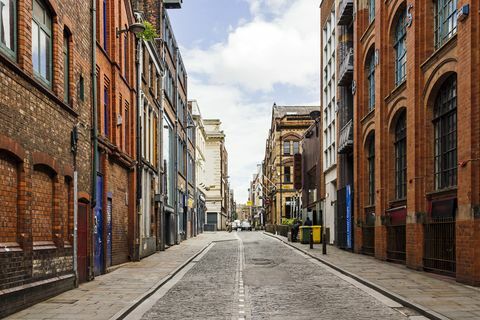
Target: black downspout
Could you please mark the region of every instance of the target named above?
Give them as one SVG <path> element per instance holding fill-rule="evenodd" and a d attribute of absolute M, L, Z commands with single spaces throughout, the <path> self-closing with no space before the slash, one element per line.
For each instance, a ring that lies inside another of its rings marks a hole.
<path fill-rule="evenodd" d="M 136 38 L 137 43 L 136 56 L 137 79 L 136 80 L 137 103 L 136 124 L 136 164 L 136 211 L 134 214 L 135 218 L 134 235 L 134 245 L 133 260 L 138 262 L 140 258 L 139 251 L 140 246 L 139 231 L 139 224 L 140 216 L 138 211 L 140 207 L 140 201 L 142 197 L 142 172 L 141 167 L 142 157 L 141 150 L 142 152 L 141 122 L 140 113 L 142 112 L 141 107 L 142 95 L 141 84 L 142 70 L 141 59 L 143 59 L 142 42 L 141 38 Z"/>
<path fill-rule="evenodd" d="M 91 134 L 93 154 L 91 177 L 92 181 L 91 190 L 91 208 L 95 211 L 97 194 L 96 184 L 98 167 L 97 166 L 98 157 L 97 124 L 98 121 L 97 116 L 97 92 L 96 69 L 96 0 L 92 0 L 92 45 L 91 62 L 92 92 L 91 96 L 92 100 L 92 130 Z M 92 256 L 94 255 L 93 244 L 95 243 L 94 239 L 93 228 L 89 229 L 92 244 L 91 249 Z M 94 272 L 92 272 L 93 262 L 93 256 L 89 268 L 89 278 L 94 279 Z"/>
<path fill-rule="evenodd" d="M 175 207 L 174 212 L 177 212 L 174 216 L 175 226 L 175 244 L 180 244 L 179 237 L 179 208 L 178 176 L 178 158 L 179 154 L 178 149 L 178 136 L 179 138 L 178 131 L 178 74 L 177 76 L 178 68 L 178 56 L 179 48 L 175 46 L 175 60 L 176 58 L 175 64 L 176 68 L 175 69 L 174 93 L 175 119 L 175 168 L 174 172 L 175 186 L 174 195 L 175 193 Z"/>

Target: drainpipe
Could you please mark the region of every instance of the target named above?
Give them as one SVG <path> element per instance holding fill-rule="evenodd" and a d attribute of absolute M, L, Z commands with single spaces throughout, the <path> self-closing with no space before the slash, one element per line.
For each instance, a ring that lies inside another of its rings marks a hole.
<path fill-rule="evenodd" d="M 74 168 L 73 179 L 73 185 L 74 189 L 73 191 L 74 213 L 73 211 L 74 216 L 73 253 L 73 268 L 75 276 L 75 287 L 78 287 L 79 283 L 78 274 L 78 259 L 77 255 L 78 249 L 78 234 L 77 230 L 78 220 L 78 182 L 77 163 L 78 129 L 78 124 L 76 124 L 73 129 L 71 135 L 71 149 L 73 156 L 73 164 Z"/>
<path fill-rule="evenodd" d="M 140 217 L 142 190 L 142 167 L 141 163 L 142 159 L 142 146 L 141 127 L 142 123 L 141 121 L 142 103 L 143 93 L 141 87 L 143 64 L 142 66 L 143 58 L 143 52 L 142 39 L 136 37 L 137 45 L 136 63 L 137 73 L 136 85 L 137 99 L 136 132 L 136 138 L 137 150 L 136 154 L 137 160 L 137 173 L 136 171 L 137 183 L 136 197 L 137 211 L 135 217 L 136 225 L 134 228 L 134 251 L 133 253 L 134 261 L 139 261 L 140 238 L 139 240 Z"/>
<path fill-rule="evenodd" d="M 96 206 L 96 195 L 97 193 L 96 184 L 98 168 L 97 167 L 98 158 L 97 121 L 98 123 L 97 114 L 97 89 L 96 66 L 96 14 L 97 16 L 96 7 L 96 0 L 92 0 L 91 4 L 92 8 L 92 32 L 91 36 L 92 42 L 91 62 L 92 68 L 91 74 L 92 80 L 92 106 L 93 112 L 92 119 L 92 133 L 91 133 L 93 149 L 92 171 L 92 175 L 91 177 L 92 181 L 91 190 L 91 207 L 94 209 Z M 94 242 L 93 233 L 93 228 L 90 228 L 90 232 L 92 247 Z M 91 277 L 94 278 L 93 272 Z M 77 206 L 76 202 L 74 206 Z"/>

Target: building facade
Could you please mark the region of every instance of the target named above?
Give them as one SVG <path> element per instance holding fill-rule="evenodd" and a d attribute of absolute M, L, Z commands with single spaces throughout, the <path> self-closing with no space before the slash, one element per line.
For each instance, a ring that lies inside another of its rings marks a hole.
<path fill-rule="evenodd" d="M 465 283 L 480 285 L 480 256 L 477 249 L 480 240 L 479 229 L 480 165 L 478 160 L 480 135 L 478 116 L 479 72 L 478 40 L 480 35 L 479 2 L 451 0 L 425 1 L 392 1 L 387 3 L 372 0 L 359 2 L 354 20 L 355 71 L 354 113 L 355 205 L 355 250 L 374 255 L 378 258 L 402 262 L 411 268 L 448 274 Z"/>
<path fill-rule="evenodd" d="M 138 222 L 136 218 L 136 196 L 137 178 L 136 174 L 137 146 L 135 129 L 138 121 L 135 89 L 137 76 L 135 67 L 135 35 L 129 32 L 117 34 L 117 26 L 130 26 L 135 20 L 130 1 L 97 1 L 96 32 L 96 139 L 97 148 L 94 152 L 97 165 L 96 170 L 96 180 L 94 218 L 94 274 L 99 275 L 105 273 L 109 267 L 137 259 L 139 255 L 138 232 Z"/>
<path fill-rule="evenodd" d="M 330 230 L 333 230 L 337 204 L 337 118 L 337 67 L 337 30 L 335 10 L 335 1 L 323 1 L 321 5 L 321 64 L 322 76 L 321 93 L 323 124 L 323 170 L 325 185 L 325 198 L 323 211 L 325 212 L 325 219 L 329 226 Z M 332 232 L 330 240 L 334 242 L 334 231 Z"/>
<path fill-rule="evenodd" d="M 84 28 L 92 24 L 90 7 L 73 0 L 60 1 L 0 1 L 1 11 L 0 28 L 2 32 L 0 43 L 0 180 L 0 200 L 2 206 L 0 217 L 0 317 L 74 287 L 75 281 L 74 259 L 78 261 L 78 281 L 85 281 L 93 276 L 93 266 L 90 233 L 92 229 L 91 208 L 91 180 L 92 164 L 91 154 L 92 104 L 92 54 L 93 42 L 90 28 Z M 79 220 L 78 256 L 74 257 L 74 212 L 77 208 Z"/>
<path fill-rule="evenodd" d="M 354 59 L 353 32 L 353 15 L 354 1 L 344 0 L 340 0 L 335 2 L 337 27 L 336 28 L 337 40 L 336 60 L 337 84 L 337 142 L 337 193 L 335 222 L 336 236 L 335 243 L 341 248 L 353 250 L 353 218 L 354 214 L 353 205 L 353 170 L 354 166 L 353 149 L 353 96 L 352 91 Z"/>
<path fill-rule="evenodd" d="M 228 172 L 228 159 L 225 146 L 225 135 L 221 127 L 221 121 L 217 119 L 204 119 L 203 122 L 205 127 L 206 137 L 206 146 L 205 150 L 206 162 L 206 188 L 205 192 L 206 198 L 206 228 L 220 230 L 225 230 L 227 219 L 227 201 L 228 201 L 226 184 Z"/>
<path fill-rule="evenodd" d="M 300 193 L 293 186 L 293 160 L 295 154 L 301 153 L 300 144 L 306 129 L 311 125 L 313 120 L 310 117 L 310 112 L 315 111 L 320 111 L 320 106 L 277 106 L 275 103 L 272 108 L 272 113 L 271 126 L 266 143 L 265 159 L 263 164 L 264 178 L 263 176 L 264 185 L 268 185 L 265 196 L 266 219 L 269 224 L 277 225 L 282 223 L 282 219 L 286 218 L 288 219 L 298 216 L 300 212 Z"/>

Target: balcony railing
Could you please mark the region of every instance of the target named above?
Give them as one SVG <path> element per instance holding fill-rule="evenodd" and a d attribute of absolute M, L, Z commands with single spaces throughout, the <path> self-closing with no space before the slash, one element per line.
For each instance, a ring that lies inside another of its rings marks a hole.
<path fill-rule="evenodd" d="M 337 12 L 338 12 L 337 20 L 337 24 L 340 25 L 348 25 L 352 21 L 354 8 L 353 0 L 340 0 L 340 1 Z"/>
<path fill-rule="evenodd" d="M 343 154 L 351 152 L 353 149 L 353 120 L 350 120 L 340 131 L 339 139 L 338 152 L 339 154 Z"/>
<path fill-rule="evenodd" d="M 353 79 L 354 61 L 354 54 L 353 47 L 349 46 L 351 47 L 344 48 L 346 49 L 344 54 L 342 57 L 339 69 L 339 76 L 338 85 L 341 86 L 349 86 Z"/>

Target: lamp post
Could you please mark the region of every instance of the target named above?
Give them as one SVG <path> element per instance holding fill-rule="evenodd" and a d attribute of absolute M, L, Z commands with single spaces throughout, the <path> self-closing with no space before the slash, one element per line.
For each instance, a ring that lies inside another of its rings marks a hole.
<path fill-rule="evenodd" d="M 322 254 L 327 254 L 326 234 L 326 227 L 325 229 L 326 221 L 325 210 L 321 210 L 322 214 L 322 240 Z M 321 113 L 319 110 L 315 110 L 311 112 L 310 113 L 310 118 L 316 122 L 319 122 L 320 120 Z"/>

